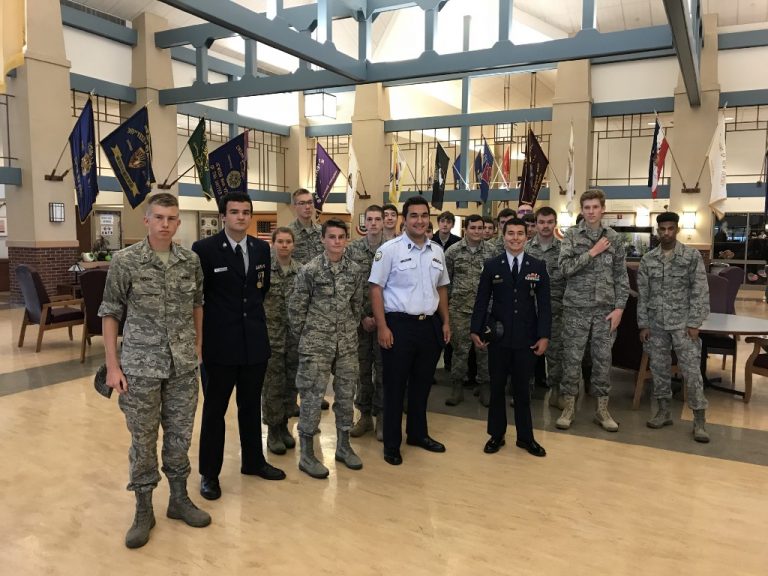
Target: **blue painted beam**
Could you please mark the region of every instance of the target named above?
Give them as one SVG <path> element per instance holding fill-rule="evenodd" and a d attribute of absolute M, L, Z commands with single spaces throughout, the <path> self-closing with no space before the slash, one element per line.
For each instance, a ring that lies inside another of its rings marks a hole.
<path fill-rule="evenodd" d="M 283 203 L 287 204 L 291 202 L 291 193 L 257 189 L 249 189 L 248 192 L 252 200 L 259 201 Z M 179 182 L 179 197 L 195 197 L 200 198 L 204 197 L 201 186 L 197 183 Z M 98 176 L 98 186 L 101 191 L 119 192 L 123 191 L 117 179 L 112 176 Z M 211 210 L 217 210 L 215 202 L 211 201 Z"/>
<path fill-rule="evenodd" d="M 596 20 L 595 16 L 596 14 L 595 4 L 595 0 L 583 0 L 582 9 L 582 17 L 581 28 L 582 30 L 589 29 L 594 29 Z"/>
<path fill-rule="evenodd" d="M 333 136 L 352 135 L 352 123 L 343 123 L 341 124 L 318 125 L 312 126 L 307 126 L 305 129 L 305 133 L 306 137 L 316 137 Z"/>
<path fill-rule="evenodd" d="M 290 131 L 290 127 L 240 115 L 237 112 L 198 104 L 190 103 L 177 106 L 177 113 L 186 114 L 196 117 L 202 117 L 227 124 L 235 125 L 289 137 Z"/>
<path fill-rule="evenodd" d="M 253 12 L 229 0 L 218 0 L 215 4 L 205 0 L 159 0 L 164 3 L 233 31 L 244 37 L 253 39 L 353 80 L 360 81 L 365 79 L 365 64 L 337 50 L 332 43 L 320 44 L 308 36 L 296 31 L 285 21 L 278 18 L 270 20 L 265 15 Z"/>
<path fill-rule="evenodd" d="M 244 67 L 234 64 L 222 59 L 214 57 L 209 54 L 208 59 L 208 70 L 214 72 L 228 76 L 239 77 L 244 76 Z M 171 49 L 171 55 L 172 59 L 194 66 L 196 66 L 196 50 L 185 47 L 175 47 Z M 261 76 L 267 76 L 264 74 L 258 74 Z"/>
<path fill-rule="evenodd" d="M 675 57 L 676 55 L 674 48 L 668 48 L 659 50 L 636 52 L 634 53 L 608 56 L 598 57 L 590 59 L 592 65 L 626 62 L 651 59 L 670 57 Z"/>
<path fill-rule="evenodd" d="M 763 89 L 757 90 L 740 91 L 728 92 L 720 92 L 719 105 L 721 107 L 729 106 L 727 107 L 765 105 L 768 104 L 768 90 Z"/>
<path fill-rule="evenodd" d="M 672 112 L 674 109 L 674 97 L 666 97 L 662 98 L 655 98 L 613 102 L 595 103 L 591 104 L 591 117 L 618 116 L 628 114 L 644 114 L 656 112 Z"/>
<path fill-rule="evenodd" d="M 163 49 L 181 46 L 189 44 L 196 47 L 211 43 L 216 40 L 236 36 L 236 33 L 229 29 L 215 24 L 206 23 L 204 24 L 195 25 L 179 28 L 166 30 L 155 33 L 155 43 L 156 47 Z"/>
<path fill-rule="evenodd" d="M 468 189 L 450 190 L 446 189 L 444 195 L 444 202 L 480 202 L 481 200 L 479 189 L 467 190 Z M 488 196 L 490 201 L 517 202 L 519 198 L 519 189 L 515 188 L 508 189 L 502 188 L 500 189 L 491 189 Z M 430 202 L 432 198 L 432 189 L 420 192 L 411 190 L 405 191 L 401 191 L 398 201 L 402 202 L 411 197 L 421 195 Z M 549 200 L 550 192 L 548 187 L 544 187 L 539 190 L 538 200 Z M 384 192 L 384 202 L 389 202 L 388 192 Z"/>
<path fill-rule="evenodd" d="M 651 200 L 650 187 L 642 185 L 609 185 L 605 186 L 597 185 L 596 187 L 602 190 L 605 194 L 607 199 L 614 200 L 623 200 L 640 199 Z M 669 184 L 658 186 L 657 198 L 666 199 L 670 197 Z"/>
<path fill-rule="evenodd" d="M 768 46 L 768 29 L 763 29 L 740 32 L 726 33 L 722 33 L 718 35 L 718 50 L 725 50 Z"/>
<path fill-rule="evenodd" d="M 21 186 L 22 182 L 22 172 L 20 168 L 14 167 L 0 167 L 0 184 L 6 185 Z"/>
<path fill-rule="evenodd" d="M 424 130 L 455 127 L 464 127 L 533 121 L 544 121 L 552 119 L 552 107 L 546 107 L 538 108 L 452 115 L 384 121 L 384 132 L 392 132 L 412 130 Z"/>
<path fill-rule="evenodd" d="M 684 0 L 663 0 L 665 11 L 671 28 L 680 68 L 689 102 L 692 107 L 698 107 L 701 103 L 701 96 L 699 62 L 700 53 L 697 44 L 698 32 L 694 28 L 688 9 L 688 2 Z"/>
<path fill-rule="evenodd" d="M 70 73 L 70 85 L 71 89 L 81 92 L 89 93 L 93 90 L 96 95 L 110 98 L 130 103 L 136 103 L 136 89 L 131 87 L 103 80 L 74 73 Z"/>
<path fill-rule="evenodd" d="M 476 78 L 490 76 L 532 72 L 556 69 L 558 63 L 542 63 L 542 64 L 514 66 L 486 71 L 482 71 L 471 73 L 462 73 L 434 76 L 428 76 L 398 80 L 382 83 L 385 88 L 396 86 L 403 86 L 426 83 L 459 80 L 466 78 Z"/>
<path fill-rule="evenodd" d="M 109 21 L 95 15 L 86 13 L 67 6 L 61 5 L 62 23 L 66 26 L 87 32 L 111 40 L 124 44 L 132 46 L 136 46 L 138 38 L 137 31 L 127 27 Z"/>

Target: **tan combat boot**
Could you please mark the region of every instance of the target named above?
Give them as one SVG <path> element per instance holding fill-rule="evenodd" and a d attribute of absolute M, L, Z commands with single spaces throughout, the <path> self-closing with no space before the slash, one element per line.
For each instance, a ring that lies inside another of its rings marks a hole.
<path fill-rule="evenodd" d="M 656 401 L 658 402 L 658 409 L 656 414 L 654 417 L 647 421 L 647 427 L 654 429 L 658 429 L 666 426 L 673 425 L 673 421 L 671 417 L 670 408 L 670 400 L 667 398 L 660 398 Z"/>
<path fill-rule="evenodd" d="M 358 421 L 354 425 L 350 431 L 350 435 L 356 438 L 364 436 L 368 432 L 374 430 L 374 425 L 372 417 L 370 413 L 362 413 Z"/>
<path fill-rule="evenodd" d="M 152 503 L 152 491 L 147 492 L 136 492 L 136 509 L 133 523 L 126 535 L 125 540 L 126 547 L 133 549 L 144 546 L 149 541 L 150 531 L 155 525 L 155 520 Z"/>
<path fill-rule="evenodd" d="M 451 394 L 445 401 L 445 406 L 456 406 L 462 402 L 464 398 L 463 389 L 463 382 L 454 380 L 452 383 Z"/>
<path fill-rule="evenodd" d="M 383 411 L 376 416 L 375 421 L 375 435 L 378 442 L 383 442 L 383 426 L 384 418 Z"/>
<path fill-rule="evenodd" d="M 576 397 L 565 395 L 562 396 L 563 410 L 560 416 L 556 421 L 556 426 L 558 429 L 565 430 L 569 429 L 575 417 L 575 405 Z"/>
<path fill-rule="evenodd" d="M 594 418 L 594 422 L 602 427 L 605 431 L 612 432 L 618 432 L 619 426 L 609 413 L 607 408 L 609 399 L 609 396 L 602 396 L 598 398 L 598 406 Z"/>
<path fill-rule="evenodd" d="M 267 446 L 270 452 L 277 455 L 284 455 L 286 452 L 286 448 L 279 426 L 268 426 Z"/>
<path fill-rule="evenodd" d="M 694 410 L 694 415 L 693 432 L 694 440 L 701 443 L 707 443 L 710 441 L 710 437 L 705 427 L 705 410 L 700 409 L 698 410 Z"/>
<path fill-rule="evenodd" d="M 337 446 L 335 456 L 335 460 L 339 462 L 343 462 L 347 467 L 353 470 L 359 470 L 363 468 L 363 464 L 361 460 L 353 450 L 350 443 L 349 436 L 350 438 L 349 432 L 337 429 Z"/>
<path fill-rule="evenodd" d="M 170 488 L 171 492 L 167 512 L 167 517 L 173 519 L 178 519 L 183 521 L 188 525 L 194 527 L 203 527 L 208 526 L 211 522 L 211 516 L 206 512 L 198 508 L 189 498 L 187 492 L 187 481 L 185 477 L 184 479 L 169 480 Z"/>
<path fill-rule="evenodd" d="M 329 470 L 314 456 L 313 436 L 308 436 L 301 433 L 299 437 L 300 443 L 300 454 L 299 469 L 314 478 L 321 479 L 327 478 L 329 474 Z"/>

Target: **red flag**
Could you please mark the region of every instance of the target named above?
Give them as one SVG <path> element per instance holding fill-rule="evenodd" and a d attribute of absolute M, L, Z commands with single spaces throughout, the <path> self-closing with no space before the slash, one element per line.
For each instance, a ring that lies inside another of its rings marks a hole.
<path fill-rule="evenodd" d="M 655 124 L 654 135 L 650 157 L 649 166 L 649 172 L 648 185 L 651 189 L 651 194 L 653 199 L 657 198 L 658 185 L 663 169 L 666 154 L 669 148 L 668 143 L 666 140 L 664 131 L 657 118 Z"/>

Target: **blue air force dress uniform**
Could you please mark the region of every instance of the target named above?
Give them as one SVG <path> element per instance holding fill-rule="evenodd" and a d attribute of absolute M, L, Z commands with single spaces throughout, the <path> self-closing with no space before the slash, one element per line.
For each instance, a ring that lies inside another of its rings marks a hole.
<path fill-rule="evenodd" d="M 442 320 L 436 313 L 439 302 L 438 287 L 447 286 L 450 282 L 442 249 L 436 242 L 427 240 L 421 248 L 404 233 L 382 245 L 374 257 L 369 282 L 382 287 L 386 323 L 393 335 L 394 343 L 391 349 L 382 349 L 384 422 L 383 437 L 385 455 L 397 452 L 402 441 L 401 426 L 404 394 L 407 383 L 408 405 L 406 432 L 409 443 L 418 444 L 428 439 L 426 406 L 438 358 L 443 347 Z"/>

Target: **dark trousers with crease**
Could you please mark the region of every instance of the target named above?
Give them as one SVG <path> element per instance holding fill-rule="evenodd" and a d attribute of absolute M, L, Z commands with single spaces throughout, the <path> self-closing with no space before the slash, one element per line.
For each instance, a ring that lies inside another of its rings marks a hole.
<path fill-rule="evenodd" d="M 408 400 L 408 410 L 406 424 L 406 433 L 409 437 L 420 440 L 428 435 L 426 407 L 442 345 L 438 338 L 441 322 L 437 316 L 424 320 L 406 318 L 388 314 L 386 320 L 394 339 L 394 346 L 389 350 L 382 348 L 383 374 L 383 402 L 384 414 L 383 441 L 385 450 L 395 450 L 400 447 L 402 440 L 402 419 L 404 394 L 407 386 Z"/>
<path fill-rule="evenodd" d="M 266 363 L 251 365 L 232 366 L 210 363 L 206 363 L 203 384 L 204 399 L 199 450 L 199 466 L 200 474 L 207 477 L 218 477 L 222 467 L 225 441 L 225 417 L 232 391 L 236 388 L 236 400 L 238 412 L 238 424 L 241 448 L 241 472 L 253 472 L 263 467 L 266 461 L 263 453 L 261 427 L 261 394 L 266 368 Z"/>
<path fill-rule="evenodd" d="M 514 403 L 514 414 L 518 441 L 529 442 L 533 440 L 532 418 L 531 413 L 529 379 L 533 372 L 537 358 L 529 348 L 505 348 L 491 343 L 489 347 L 489 368 L 491 384 L 491 390 L 487 429 L 488 434 L 493 437 L 501 437 L 506 433 L 507 423 L 507 415 L 505 389 L 508 376 L 511 376 L 512 392 Z"/>

